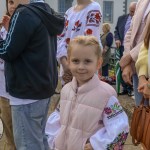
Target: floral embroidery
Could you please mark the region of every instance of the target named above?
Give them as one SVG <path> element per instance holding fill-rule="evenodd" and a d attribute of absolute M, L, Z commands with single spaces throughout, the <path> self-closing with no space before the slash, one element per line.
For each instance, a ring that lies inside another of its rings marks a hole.
<path fill-rule="evenodd" d="M 68 38 L 65 40 L 66 44 L 65 46 L 67 49 L 69 42 L 70 44 L 70 38 Z"/>
<path fill-rule="evenodd" d="M 65 28 L 67 32 L 68 28 L 69 20 L 66 20 L 65 23 Z"/>
<path fill-rule="evenodd" d="M 105 114 L 109 116 L 106 117 L 109 119 L 116 116 L 121 113 L 123 112 L 123 110 L 120 104 L 116 102 L 115 104 L 110 106 L 111 107 L 105 107 L 104 110 Z"/>
<path fill-rule="evenodd" d="M 72 30 L 77 32 L 80 31 L 81 25 L 82 27 L 82 21 L 81 24 L 79 20 L 76 22 L 75 23 L 74 28 Z"/>
<path fill-rule="evenodd" d="M 98 27 L 100 25 L 101 19 L 102 15 L 101 17 L 100 11 L 96 10 L 91 10 L 93 11 L 89 11 L 87 17 L 86 25 L 89 26 L 94 26 Z"/>
<path fill-rule="evenodd" d="M 67 44 L 69 44 L 70 40 L 70 38 L 67 38 L 66 41 Z"/>
<path fill-rule="evenodd" d="M 92 29 L 88 29 L 85 31 L 85 35 L 92 35 L 93 33 Z"/>
<path fill-rule="evenodd" d="M 123 150 L 123 146 L 127 138 L 128 134 L 128 133 L 123 132 L 119 134 L 111 144 L 107 145 L 107 150 Z"/>

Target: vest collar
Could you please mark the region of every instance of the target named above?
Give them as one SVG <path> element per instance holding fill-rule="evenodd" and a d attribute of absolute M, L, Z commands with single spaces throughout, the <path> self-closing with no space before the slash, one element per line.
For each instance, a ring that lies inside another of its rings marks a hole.
<path fill-rule="evenodd" d="M 74 76 L 73 79 L 71 83 L 71 86 L 74 92 L 80 94 L 91 91 L 92 90 L 98 86 L 99 86 L 100 82 L 100 80 L 96 74 L 94 74 L 94 75 L 91 80 L 90 80 L 86 83 L 81 86 L 82 87 L 77 87 L 77 81 Z"/>

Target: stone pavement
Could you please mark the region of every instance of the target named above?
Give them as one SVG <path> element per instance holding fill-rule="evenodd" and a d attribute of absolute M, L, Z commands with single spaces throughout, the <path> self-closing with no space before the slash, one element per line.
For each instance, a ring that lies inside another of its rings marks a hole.
<path fill-rule="evenodd" d="M 127 113 L 128 117 L 129 115 L 129 120 L 131 119 L 132 111 L 133 113 L 134 100 L 129 97 L 130 96 L 124 95 L 126 96 L 119 96 L 118 98 L 124 109 Z M 139 146 L 137 147 L 132 144 L 132 140 L 130 135 L 129 135 L 124 147 L 124 150 L 141 150 L 141 147 Z M 59 98 L 59 95 L 54 95 L 52 99 L 51 104 L 49 111 L 49 114 L 53 111 L 56 103 Z M 0 150 L 4 150 L 3 148 L 4 139 L 1 139 L 0 142 Z M 8 149 L 4 149 L 6 150 Z"/>

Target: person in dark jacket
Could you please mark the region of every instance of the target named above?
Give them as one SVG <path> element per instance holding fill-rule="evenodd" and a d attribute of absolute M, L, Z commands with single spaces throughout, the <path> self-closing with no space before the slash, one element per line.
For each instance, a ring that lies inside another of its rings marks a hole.
<path fill-rule="evenodd" d="M 18 150 L 49 150 L 48 146 L 47 139 L 45 135 L 45 126 L 46 120 L 50 99 L 50 97 L 54 94 L 57 83 L 57 71 L 56 50 L 57 46 L 56 41 L 57 35 L 61 33 L 64 27 L 64 17 L 61 16 L 54 12 L 54 10 L 50 8 L 48 4 L 44 3 L 44 0 L 31 0 L 29 5 L 19 5 L 13 15 L 10 21 L 8 32 L 6 40 L 0 43 L 0 56 L 5 62 L 6 91 L 11 95 L 10 97 L 10 103 L 12 111 L 13 132 L 16 148 Z M 16 7 L 19 3 L 24 2 L 27 0 L 14 0 Z"/>
<path fill-rule="evenodd" d="M 131 2 L 129 8 L 129 14 L 123 15 L 118 18 L 117 24 L 115 28 L 114 34 L 115 42 L 117 49 L 119 49 L 120 53 L 120 59 L 123 55 L 124 49 L 124 39 L 125 35 L 127 32 L 130 26 L 132 18 L 134 14 L 136 6 L 137 3 L 135 2 Z M 121 95 L 128 94 L 130 97 L 132 94 L 132 87 L 124 82 L 122 78 L 121 80 L 121 85 L 122 83 L 123 91 L 119 94 Z"/>

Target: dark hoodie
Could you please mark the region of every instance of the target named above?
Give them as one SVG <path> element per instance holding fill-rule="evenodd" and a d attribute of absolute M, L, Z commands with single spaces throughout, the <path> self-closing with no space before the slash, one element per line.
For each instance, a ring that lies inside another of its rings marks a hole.
<path fill-rule="evenodd" d="M 10 95 L 17 98 L 28 99 L 44 99 L 52 96 L 54 92 L 57 85 L 57 72 L 56 51 L 57 47 L 56 40 L 57 35 L 61 33 L 64 27 L 64 18 L 53 11 L 47 4 L 43 3 L 34 3 L 26 6 L 22 5 L 19 5 L 14 14 L 10 22 L 10 26 L 6 40 L 0 44 L 0 58 L 5 59 L 5 73 L 7 89 Z M 32 7 L 35 10 L 31 10 Z"/>

